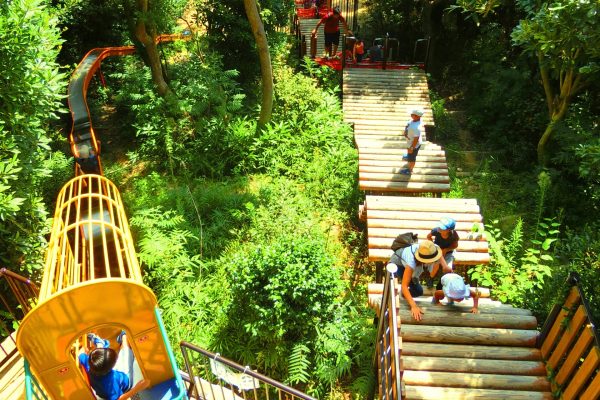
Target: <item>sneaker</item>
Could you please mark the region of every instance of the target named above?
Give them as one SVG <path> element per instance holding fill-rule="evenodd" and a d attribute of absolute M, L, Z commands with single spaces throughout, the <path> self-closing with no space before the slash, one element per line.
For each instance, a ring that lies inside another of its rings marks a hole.
<path fill-rule="evenodd" d="M 89 333 L 87 336 L 88 340 L 92 343 L 98 348 L 107 348 L 110 346 L 110 342 L 108 340 L 100 338 L 99 336 L 93 333 Z"/>
<path fill-rule="evenodd" d="M 405 175 L 411 175 L 411 170 L 407 168 L 400 170 L 399 173 Z"/>
<path fill-rule="evenodd" d="M 117 339 L 117 343 L 122 344 L 123 339 L 123 336 L 127 335 L 126 334 L 126 333 L 123 329 L 117 336 L 116 341 Z"/>

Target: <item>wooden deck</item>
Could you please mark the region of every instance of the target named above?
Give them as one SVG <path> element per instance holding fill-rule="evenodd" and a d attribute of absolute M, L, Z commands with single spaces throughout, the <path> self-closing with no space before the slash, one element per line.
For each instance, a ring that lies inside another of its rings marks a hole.
<path fill-rule="evenodd" d="M 488 243 L 484 236 L 472 232 L 475 223 L 482 232 L 484 225 L 476 199 L 425 198 L 417 197 L 384 196 L 367 196 L 365 201 L 369 254 L 369 261 L 376 261 L 387 262 L 393 253 L 390 247 L 394 239 L 399 233 L 408 232 L 418 233 L 419 239 L 425 240 L 430 231 L 443 216 L 452 217 L 457 221 L 456 230 L 460 236 L 459 246 L 455 253 L 455 265 L 466 265 L 487 264 L 490 260 Z"/>
<path fill-rule="evenodd" d="M 427 141 L 426 132 L 423 132 L 423 144 L 418 156 L 413 173 L 409 176 L 398 173 L 407 166 L 407 162 L 402 160 L 402 156 L 406 154 L 407 142 L 403 135 L 405 125 L 410 118 L 410 111 L 418 107 L 425 111 L 422 120 L 424 125 L 433 126 L 433 121 L 426 77 L 424 71 L 418 70 L 345 69 L 343 91 L 344 98 L 343 107 L 345 121 L 353 124 L 356 144 L 359 152 L 359 187 L 368 193 L 377 194 L 384 192 L 411 194 L 426 193 L 442 193 L 451 191 L 444 149 L 439 146 Z"/>

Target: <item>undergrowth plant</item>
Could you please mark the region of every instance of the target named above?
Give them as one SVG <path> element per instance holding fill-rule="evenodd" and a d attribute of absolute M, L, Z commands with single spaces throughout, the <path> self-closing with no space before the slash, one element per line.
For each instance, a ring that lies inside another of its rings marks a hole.
<path fill-rule="evenodd" d="M 489 265 L 478 265 L 469 271 L 472 279 L 477 280 L 477 284 L 493 288 L 492 295 L 501 301 L 520 306 L 527 302 L 527 295 L 533 291 L 541 290 L 546 279 L 552 275 L 554 256 L 554 244 L 558 238 L 560 224 L 554 218 L 546 218 L 539 223 L 535 232 L 535 238 L 527 240 L 524 232 L 522 218 L 518 220 L 513 230 L 508 236 L 504 237 L 501 231 L 496 227 L 497 221 L 493 221 L 491 227 L 485 232 L 489 245 L 491 256 L 491 261 Z"/>

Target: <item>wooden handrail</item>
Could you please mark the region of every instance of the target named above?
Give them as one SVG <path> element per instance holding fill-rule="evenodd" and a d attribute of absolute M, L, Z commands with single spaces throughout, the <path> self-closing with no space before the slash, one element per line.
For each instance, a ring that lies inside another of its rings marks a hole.
<path fill-rule="evenodd" d="M 388 264 L 386 268 L 387 272 L 384 279 L 384 286 L 379 315 L 379 320 L 377 332 L 374 365 L 378 378 L 379 396 L 379 400 L 395 400 L 404 398 L 402 383 L 402 371 L 400 366 L 401 348 L 401 343 L 398 333 L 400 326 L 400 321 L 397 313 L 395 275 L 397 271 L 397 266 L 393 264 Z"/>
<path fill-rule="evenodd" d="M 567 281 L 571 288 L 563 304 L 555 306 L 545 323 L 538 344 L 539 348 L 548 370 L 553 392 L 560 393 L 562 399 L 573 399 L 577 398 L 586 399 L 598 398 L 600 394 L 600 373 L 597 372 L 600 367 L 600 341 L 587 299 L 580 284 L 582 278 L 576 273 L 572 272 Z"/>

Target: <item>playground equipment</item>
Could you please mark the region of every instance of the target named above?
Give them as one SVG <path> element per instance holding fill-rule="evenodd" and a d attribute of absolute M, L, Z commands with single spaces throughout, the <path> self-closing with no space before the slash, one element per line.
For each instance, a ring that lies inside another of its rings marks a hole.
<path fill-rule="evenodd" d="M 77 357 L 87 334 L 93 332 L 112 338 L 124 329 L 144 379 L 150 382 L 149 388 L 138 394 L 141 399 L 186 399 L 186 391 L 175 361 L 161 318 L 157 300 L 151 289 L 143 284 L 141 270 L 136 257 L 131 234 L 119 191 L 113 183 L 102 175 L 101 148 L 92 126 L 86 99 L 87 89 L 94 74 L 99 73 L 101 81 L 100 64 L 106 57 L 133 54 L 136 49 L 132 46 L 94 49 L 87 53 L 73 74 L 69 86 L 69 105 L 73 120 L 70 136 L 71 148 L 76 161 L 75 176 L 59 192 L 38 303 L 24 318 L 17 333 L 17 347 L 25 359 L 27 398 L 32 398 L 32 373 L 49 397 L 59 399 L 95 399 L 94 395 L 86 380 L 85 372 L 78 364 Z M 157 42 L 174 40 L 177 34 L 158 37 Z"/>

